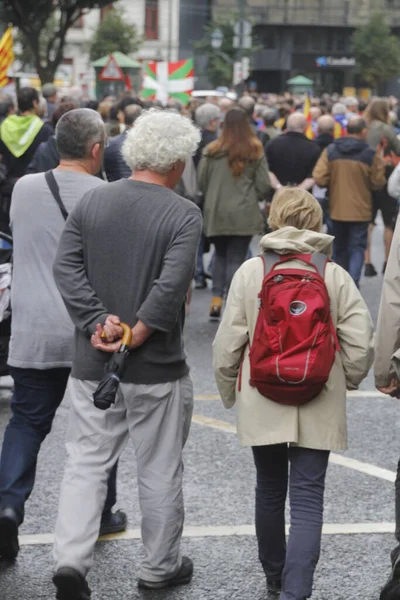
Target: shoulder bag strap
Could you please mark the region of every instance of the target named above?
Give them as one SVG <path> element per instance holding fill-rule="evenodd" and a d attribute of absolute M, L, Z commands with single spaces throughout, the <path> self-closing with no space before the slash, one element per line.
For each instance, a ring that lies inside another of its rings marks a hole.
<path fill-rule="evenodd" d="M 264 270 L 264 277 L 279 263 L 280 259 L 279 255 L 276 253 L 272 251 L 268 251 L 261 254 L 260 257 L 263 262 Z"/>
<path fill-rule="evenodd" d="M 50 170 L 45 173 L 45 178 L 48 186 L 60 210 L 65 221 L 68 217 L 68 212 L 65 207 L 60 195 L 59 187 L 54 176 L 53 171 Z"/>
<path fill-rule="evenodd" d="M 328 257 L 325 255 L 321 253 L 312 253 L 310 262 L 315 268 L 319 274 L 323 279 L 325 278 L 325 274 L 326 266 L 329 261 Z"/>

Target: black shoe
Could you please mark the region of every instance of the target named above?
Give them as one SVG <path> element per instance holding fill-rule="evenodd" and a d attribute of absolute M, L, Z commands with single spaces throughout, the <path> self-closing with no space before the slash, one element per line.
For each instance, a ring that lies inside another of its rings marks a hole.
<path fill-rule="evenodd" d="M 204 277 L 203 279 L 199 279 L 195 281 L 195 289 L 207 289 L 207 283 Z"/>
<path fill-rule="evenodd" d="M 138 584 L 139 588 L 146 589 L 158 589 L 189 584 L 191 582 L 193 575 L 193 562 L 187 557 L 183 557 L 182 561 L 182 565 L 178 573 L 173 577 L 169 579 L 161 581 L 155 582 L 139 579 Z"/>
<path fill-rule="evenodd" d="M 365 264 L 364 276 L 367 277 L 374 277 L 378 275 L 378 274 L 373 264 Z"/>
<path fill-rule="evenodd" d="M 386 271 L 387 266 L 387 262 L 385 260 L 385 262 L 382 269 L 382 274 L 384 275 Z"/>
<path fill-rule="evenodd" d="M 14 560 L 17 556 L 19 552 L 18 531 L 18 519 L 15 511 L 11 508 L 6 508 L 0 511 L 0 558 L 8 560 Z"/>
<path fill-rule="evenodd" d="M 282 590 L 282 584 L 280 580 L 274 581 L 268 580 L 267 578 L 267 600 L 277 600 L 279 597 Z"/>
<path fill-rule="evenodd" d="M 67 567 L 61 567 L 56 573 L 53 578 L 53 582 L 57 589 L 57 594 L 56 596 L 57 600 L 90 600 L 91 595 L 91 591 L 83 575 L 74 569 Z"/>
<path fill-rule="evenodd" d="M 110 511 L 102 515 L 101 523 L 99 533 L 99 537 L 106 535 L 114 534 L 123 532 L 127 529 L 127 525 L 128 521 L 127 516 L 123 511 L 120 510 L 113 513 Z"/>

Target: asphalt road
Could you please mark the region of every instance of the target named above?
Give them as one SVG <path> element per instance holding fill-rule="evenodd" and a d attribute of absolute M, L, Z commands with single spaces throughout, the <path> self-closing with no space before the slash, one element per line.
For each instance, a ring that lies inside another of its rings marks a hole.
<path fill-rule="evenodd" d="M 186 530 L 182 550 L 194 560 L 196 573 L 192 584 L 184 589 L 167 592 L 138 592 L 136 585 L 136 567 L 142 553 L 139 537 L 140 516 L 135 478 L 135 459 L 130 446 L 122 457 L 118 481 L 118 507 L 125 509 L 129 516 L 129 531 L 126 536 L 101 542 L 97 546 L 94 565 L 89 577 L 94 600 L 154 600 L 168 597 L 172 600 L 256 600 L 265 598 L 265 583 L 258 561 L 253 525 L 255 473 L 249 449 L 240 449 L 234 433 L 235 412 L 224 410 L 218 399 L 211 369 L 211 344 L 217 326 L 207 321 L 207 313 L 211 292 L 207 290 L 194 293 L 186 330 L 186 346 L 195 385 L 195 415 L 190 438 L 185 453 Z M 327 478 L 324 533 L 321 560 L 316 573 L 314 597 L 318 600 L 376 600 L 389 572 L 389 553 L 394 544 L 393 534 L 394 524 L 393 480 L 399 453 L 400 404 L 376 395 L 371 374 L 359 393 L 349 398 L 348 407 L 350 449 L 345 455 L 333 455 Z M 52 582 L 52 534 L 57 511 L 58 493 L 65 459 L 64 440 L 68 409 L 67 400 L 58 412 L 52 432 L 44 444 L 40 456 L 35 490 L 26 507 L 26 519 L 21 531 L 22 550 L 15 565 L 0 564 L 0 600 L 49 600 L 55 597 Z M 362 290 L 375 320 L 379 302 L 381 276 L 363 283 Z M 7 421 L 9 392 L 5 391 L 0 402 L 0 439 Z M 383 264 L 381 231 L 377 231 L 374 246 L 374 260 L 379 267 Z"/>

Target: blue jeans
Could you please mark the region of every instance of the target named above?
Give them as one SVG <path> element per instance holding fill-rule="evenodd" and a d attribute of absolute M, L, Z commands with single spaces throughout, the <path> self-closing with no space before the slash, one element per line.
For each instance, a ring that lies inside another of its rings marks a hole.
<path fill-rule="evenodd" d="M 259 550 L 259 557 L 268 581 L 282 581 L 282 592 L 279 600 L 304 600 L 311 596 L 315 569 L 319 560 L 323 518 L 323 504 L 326 472 L 328 464 L 329 452 L 279 444 L 277 445 L 252 447 L 257 473 L 256 500 L 256 528 Z M 288 488 L 290 496 L 291 525 L 289 538 L 286 546 L 285 523 L 285 505 Z"/>
<path fill-rule="evenodd" d="M 12 415 L 5 431 L 0 462 L 0 508 L 14 508 L 21 525 L 24 518 L 24 506 L 34 487 L 38 454 L 42 443 L 50 432 L 56 411 L 63 400 L 70 372 L 68 368 L 41 370 L 10 367 L 10 372 L 14 380 L 14 392 L 11 402 Z M 109 512 L 116 501 L 116 478 L 117 464 L 110 475 L 108 493 L 104 513 Z"/>
<path fill-rule="evenodd" d="M 332 235 L 335 237 L 333 249 L 333 259 L 349 273 L 357 285 L 358 285 L 361 278 L 362 270 L 364 263 L 364 257 L 367 247 L 369 222 L 348 222 L 332 221 Z"/>
<path fill-rule="evenodd" d="M 251 236 L 214 236 L 210 241 L 215 245 L 215 256 L 212 269 L 213 291 L 213 296 L 223 297 L 228 294 L 232 279 L 235 273 L 240 267 L 246 259 L 248 253 L 251 240 Z"/>

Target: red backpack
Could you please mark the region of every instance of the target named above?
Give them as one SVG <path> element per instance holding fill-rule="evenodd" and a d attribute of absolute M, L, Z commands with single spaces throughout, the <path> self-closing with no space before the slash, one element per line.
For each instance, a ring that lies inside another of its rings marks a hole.
<path fill-rule="evenodd" d="M 264 396 L 282 405 L 300 406 L 314 399 L 323 389 L 329 377 L 336 353 L 340 348 L 330 311 L 330 300 L 324 279 L 325 269 L 329 259 L 322 254 L 294 255 L 279 256 L 271 251 L 261 256 L 264 266 L 264 278 L 261 291 L 259 295 L 260 309 L 250 353 L 250 385 L 254 387 Z M 274 270 L 280 264 L 294 260 L 299 260 L 312 266 L 314 271 L 298 268 L 293 268 Z"/>

